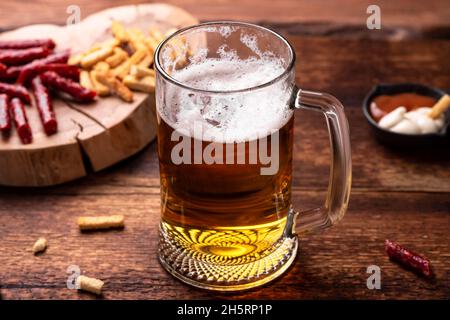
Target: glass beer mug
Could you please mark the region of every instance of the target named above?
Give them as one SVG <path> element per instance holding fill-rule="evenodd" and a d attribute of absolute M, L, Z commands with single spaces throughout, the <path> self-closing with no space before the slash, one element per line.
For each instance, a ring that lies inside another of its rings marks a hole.
<path fill-rule="evenodd" d="M 295 84 L 295 52 L 286 39 L 269 29 L 246 23 L 224 21 L 201 24 L 178 31 L 161 43 L 155 53 L 158 142 L 161 188 L 161 212 L 159 258 L 162 265 L 172 275 L 193 286 L 213 290 L 231 291 L 252 288 L 271 281 L 285 272 L 295 259 L 298 245 L 297 234 L 331 226 L 343 217 L 347 209 L 351 183 L 351 159 L 348 124 L 341 103 L 331 95 L 299 89 Z M 323 207 L 305 211 L 297 211 L 292 208 L 292 173 L 294 112 L 297 108 L 323 112 L 328 125 L 332 155 L 328 193 Z"/>

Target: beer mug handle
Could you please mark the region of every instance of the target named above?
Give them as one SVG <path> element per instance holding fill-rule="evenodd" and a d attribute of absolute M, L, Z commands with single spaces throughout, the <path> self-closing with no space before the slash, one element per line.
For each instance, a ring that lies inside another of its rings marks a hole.
<path fill-rule="evenodd" d="M 302 233 L 314 230 L 326 228 L 338 222 L 344 215 L 347 209 L 351 187 L 351 152 L 349 130 L 347 119 L 344 112 L 344 108 L 340 102 L 333 96 L 328 94 L 297 89 L 294 105 L 296 109 L 303 109 L 321 112 L 325 115 L 329 133 L 330 140 L 331 156 L 330 175 L 327 195 L 324 205 L 321 207 L 295 213 L 294 225 L 292 230 L 298 233 Z"/>

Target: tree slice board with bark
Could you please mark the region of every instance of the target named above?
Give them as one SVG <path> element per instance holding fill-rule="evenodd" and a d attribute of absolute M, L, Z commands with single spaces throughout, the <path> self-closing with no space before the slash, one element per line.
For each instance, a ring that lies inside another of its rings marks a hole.
<path fill-rule="evenodd" d="M 134 102 L 127 103 L 114 96 L 98 99 L 92 104 L 81 104 L 59 97 L 53 97 L 53 103 L 58 122 L 58 132 L 50 137 L 45 134 L 35 104 L 25 107 L 33 133 L 33 143 L 23 146 L 13 128 L 10 138 L 0 138 L 0 185 L 13 186 L 48 186 L 64 183 L 85 176 L 91 171 L 99 171 L 127 158 L 141 150 L 156 137 L 155 95 L 135 92 Z M 139 27 L 145 32 L 151 27 L 157 27 L 163 31 L 175 27 L 179 28 L 198 23 L 196 19 L 182 9 L 167 4 L 144 4 L 111 8 L 87 17 L 79 23 L 65 26 L 45 25 L 32 25 L 1 34 L 0 39 L 17 39 L 52 38 L 57 44 L 57 50 L 69 48 L 73 54 L 86 50 L 94 44 L 112 37 L 110 29 L 112 20 L 119 20 L 129 27 Z"/>

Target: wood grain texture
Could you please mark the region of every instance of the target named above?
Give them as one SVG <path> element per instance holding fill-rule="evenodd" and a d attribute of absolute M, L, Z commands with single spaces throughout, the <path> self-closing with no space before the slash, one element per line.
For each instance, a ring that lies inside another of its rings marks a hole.
<path fill-rule="evenodd" d="M 157 222 L 159 218 L 159 188 L 147 187 L 134 194 L 123 194 L 121 189 L 110 195 L 84 195 L 80 196 L 64 195 L 13 195 L 1 200 L 2 214 L 0 229 L 2 244 L 0 251 L 2 267 L 0 275 L 2 298 L 94 298 L 89 295 L 72 291 L 66 288 L 66 270 L 69 265 L 78 265 L 86 275 L 100 278 L 105 281 L 104 298 L 144 299 L 193 298 L 262 298 L 266 299 L 337 298 L 446 298 L 450 293 L 448 260 L 450 256 L 450 245 L 447 238 L 450 219 L 448 212 L 449 200 L 447 194 L 430 194 L 380 193 L 354 191 L 349 212 L 341 224 L 323 233 L 302 237 L 298 258 L 293 268 L 284 276 L 274 283 L 263 288 L 240 294 L 214 294 L 190 288 L 171 277 L 160 266 L 156 258 L 157 236 Z M 426 253 L 436 269 L 437 279 L 435 283 L 428 282 L 390 262 L 383 252 L 385 238 L 394 239 L 417 251 Z M 76 224 L 76 217 L 81 214 L 104 213 L 125 214 L 127 227 L 122 231 L 96 232 L 81 235 Z M 366 268 L 374 263 L 382 269 L 382 291 L 371 291 L 366 288 Z M 322 200 L 322 193 L 316 191 L 294 190 L 295 205 L 308 208 Z M 36 239 L 41 236 L 47 237 L 49 243 L 46 253 L 34 257 L 30 249 Z M 37 201 L 48 205 L 36 208 Z"/>
<path fill-rule="evenodd" d="M 301 24 L 318 31 L 325 29 L 331 30 L 336 33 L 348 33 L 348 26 L 358 26 L 363 33 L 366 29 L 367 7 L 371 4 L 377 4 L 381 7 L 383 28 L 387 28 L 394 33 L 393 28 L 401 29 L 397 36 L 401 37 L 403 32 L 422 33 L 436 35 L 448 35 L 450 27 L 450 8 L 446 0 L 417 1 L 403 0 L 392 1 L 384 0 L 375 2 L 368 0 L 317 0 L 313 1 L 303 0 L 257 0 L 240 0 L 237 6 L 235 0 L 169 0 L 164 2 L 173 4 L 187 10 L 202 21 L 230 19 L 256 22 L 283 23 L 290 23 Z M 136 0 L 100 0 L 96 1 L 80 0 L 75 3 L 69 0 L 33 0 L 27 1 L 27 6 L 22 6 L 20 2 L 12 0 L 3 0 L 0 4 L 0 19 L 2 28 L 11 28 L 21 25 L 44 22 L 48 23 L 65 24 L 69 15 L 66 11 L 69 5 L 77 4 L 80 8 L 82 17 L 85 17 L 93 13 L 106 8 L 121 5 L 139 3 L 160 2 L 158 1 Z M 10 15 L 9 12 L 21 12 L 19 21 L 16 15 Z M 43 5 L 52 10 L 42 10 Z M 328 27 L 335 24 L 337 27 Z"/>
<path fill-rule="evenodd" d="M 408 151 L 392 150 L 378 143 L 372 135 L 361 111 L 361 103 L 366 92 L 377 82 L 413 81 L 434 85 L 444 89 L 450 87 L 450 75 L 448 61 L 449 41 L 427 40 L 393 42 L 389 41 L 288 35 L 298 54 L 297 81 L 304 88 L 331 92 L 345 104 L 350 124 L 353 154 L 353 189 L 348 213 L 339 225 L 324 232 L 301 237 L 299 254 L 293 267 L 281 278 L 262 288 L 238 294 L 217 294 L 191 288 L 174 279 L 161 268 L 156 258 L 158 221 L 160 212 L 158 164 L 155 142 L 133 157 L 113 167 L 59 187 L 35 189 L 0 188 L 0 293 L 2 299 L 52 299 L 56 298 L 95 299 L 92 295 L 66 289 L 67 267 L 72 264 L 79 265 L 84 274 L 106 280 L 103 298 L 108 299 L 334 299 L 445 299 L 450 296 L 450 244 L 448 237 L 450 222 L 450 150 Z M 294 203 L 297 207 L 305 209 L 320 205 L 324 199 L 329 167 L 329 151 L 325 122 L 319 114 L 300 111 L 295 119 Z M 429 257 L 437 274 L 436 281 L 427 281 L 389 261 L 384 252 L 384 241 L 387 237 Z M 76 225 L 77 215 L 125 214 L 126 226 L 125 230 L 81 234 Z M 366 268 L 373 264 L 380 266 L 382 274 L 382 290 L 368 290 L 366 286 Z M 42 235 L 49 239 L 49 247 L 45 254 L 34 257 L 30 251 L 34 241 Z"/>
<path fill-rule="evenodd" d="M 135 92 L 133 102 L 125 102 L 115 95 L 98 99 L 88 104 L 81 104 L 74 101 L 52 97 L 54 109 L 58 120 L 58 132 L 50 137 L 45 134 L 34 99 L 31 107 L 27 109 L 28 119 L 33 132 L 33 140 L 31 144 L 23 145 L 14 129 L 10 138 L 0 139 L 0 166 L 10 170 L 0 170 L 0 185 L 36 187 L 61 184 L 85 176 L 90 170 L 100 171 L 132 155 L 141 150 L 156 137 L 155 94 Z M 82 52 L 101 42 L 112 39 L 111 28 L 111 20 L 116 19 L 120 21 L 128 28 L 137 27 L 144 31 L 151 27 L 156 27 L 163 32 L 175 27 L 179 28 L 198 23 L 196 19 L 182 9 L 165 4 L 147 4 L 138 6 L 122 6 L 101 11 L 90 16 L 75 25 L 61 26 L 44 24 L 28 26 L 0 34 L 0 39 L 30 39 L 48 37 L 55 41 L 58 49 L 70 48 L 72 53 Z"/>

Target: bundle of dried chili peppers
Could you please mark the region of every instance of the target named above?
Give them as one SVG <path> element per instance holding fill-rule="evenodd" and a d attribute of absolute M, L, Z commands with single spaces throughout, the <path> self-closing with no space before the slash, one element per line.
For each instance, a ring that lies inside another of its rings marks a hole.
<path fill-rule="evenodd" d="M 49 89 L 63 93 L 80 102 L 89 102 L 95 100 L 96 92 L 82 87 L 79 83 L 79 76 L 80 72 L 78 67 L 68 65 L 69 51 L 53 52 L 56 45 L 52 39 L 30 39 L 28 40 L 0 40 L 0 132 L 4 135 L 9 135 L 13 122 L 22 143 L 27 144 L 32 142 L 32 131 L 29 124 L 24 104 L 33 105 L 37 107 L 44 130 L 47 135 L 51 135 L 57 132 L 57 121 Z M 30 96 L 27 87 L 31 89 L 32 95 Z"/>

